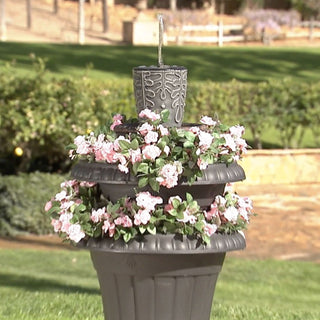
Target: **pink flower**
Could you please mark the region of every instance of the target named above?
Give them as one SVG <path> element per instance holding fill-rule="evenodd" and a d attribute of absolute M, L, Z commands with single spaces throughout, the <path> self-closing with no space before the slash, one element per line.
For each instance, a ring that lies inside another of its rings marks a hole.
<path fill-rule="evenodd" d="M 90 217 L 93 222 L 96 223 L 100 222 L 105 216 L 106 218 L 106 214 L 105 207 L 101 208 L 97 209 L 99 210 L 94 210 L 94 209 L 92 210 L 91 215 Z"/>
<path fill-rule="evenodd" d="M 93 187 L 97 184 L 96 182 L 82 181 L 80 183 L 81 188 L 82 187 L 90 188 Z"/>
<path fill-rule="evenodd" d="M 158 141 L 158 133 L 154 131 L 149 131 L 145 136 L 144 141 L 148 144 L 154 143 Z"/>
<path fill-rule="evenodd" d="M 80 225 L 78 224 L 71 224 L 68 230 L 69 239 L 77 243 L 83 238 L 85 237 L 85 233 L 82 230 Z"/>
<path fill-rule="evenodd" d="M 156 178 L 160 185 L 164 186 L 168 188 L 172 188 L 178 184 L 179 174 L 183 173 L 182 172 L 182 166 L 180 162 L 176 161 L 175 162 L 171 164 L 167 164 L 162 167 L 159 173 L 159 177 Z"/>
<path fill-rule="evenodd" d="M 90 144 L 86 140 L 85 136 L 78 136 L 74 139 L 74 143 L 77 147 L 76 151 L 77 153 L 82 155 L 86 155 L 90 153 Z"/>
<path fill-rule="evenodd" d="M 160 124 L 157 128 L 161 131 L 160 132 L 161 136 L 165 136 L 169 135 L 169 130 L 167 128 Z"/>
<path fill-rule="evenodd" d="M 61 204 L 60 208 L 64 210 L 67 210 L 72 207 L 72 205 L 76 202 L 72 201 L 63 201 Z"/>
<path fill-rule="evenodd" d="M 114 130 L 115 126 L 122 124 L 123 116 L 120 114 L 115 114 L 117 115 L 113 116 L 113 122 L 111 126 L 110 127 L 111 130 Z"/>
<path fill-rule="evenodd" d="M 148 132 L 153 131 L 154 129 L 154 127 L 148 123 L 145 123 L 141 125 L 138 129 L 138 130 L 140 133 L 140 134 L 144 136 L 148 134 Z"/>
<path fill-rule="evenodd" d="M 185 223 L 195 224 L 197 220 L 197 217 L 194 215 L 193 215 L 191 211 L 190 212 L 188 208 L 183 212 L 184 217 L 182 218 L 184 219 L 177 219 L 177 221 Z"/>
<path fill-rule="evenodd" d="M 103 229 L 104 233 L 107 233 L 108 232 L 110 237 L 113 237 L 115 232 L 115 224 L 109 221 L 110 220 L 105 220 L 103 226 L 102 227 L 102 231 Z"/>
<path fill-rule="evenodd" d="M 72 219 L 73 215 L 70 213 L 62 213 L 59 218 L 59 220 L 61 223 L 61 230 L 62 232 L 66 232 L 67 233 L 71 224 L 70 221 Z"/>
<path fill-rule="evenodd" d="M 130 157 L 132 164 L 136 163 L 137 162 L 141 162 L 142 158 L 141 150 L 139 149 L 134 150 L 130 149 L 129 152 Z"/>
<path fill-rule="evenodd" d="M 156 112 L 151 111 L 151 110 L 147 108 L 143 110 L 139 113 L 139 118 L 145 118 L 149 119 L 153 121 L 158 120 L 160 119 L 160 115 L 155 113 Z"/>
<path fill-rule="evenodd" d="M 205 223 L 204 228 L 204 232 L 207 236 L 211 237 L 210 236 L 215 233 L 218 227 L 215 224 Z"/>
<path fill-rule="evenodd" d="M 159 147 L 152 145 L 146 145 L 142 151 L 143 157 L 144 159 L 148 159 L 153 161 L 154 160 L 161 155 L 161 149 Z"/>
<path fill-rule="evenodd" d="M 188 130 L 197 136 L 199 135 L 200 131 L 201 131 L 199 127 L 194 127 L 196 126 L 192 127 Z"/>
<path fill-rule="evenodd" d="M 60 220 L 52 219 L 51 222 L 52 227 L 53 225 L 54 231 L 55 232 L 57 233 L 61 231 L 62 224 Z"/>
<path fill-rule="evenodd" d="M 212 119 L 213 118 L 207 116 L 203 116 L 200 120 L 200 122 L 206 125 L 210 126 L 214 126 L 218 123 Z"/>
<path fill-rule="evenodd" d="M 200 170 L 204 170 L 207 169 L 208 165 L 209 164 L 200 158 L 197 159 L 197 164 L 200 169 Z"/>
<path fill-rule="evenodd" d="M 62 182 L 60 186 L 62 187 L 60 188 L 75 187 L 80 183 L 77 180 L 73 179 L 74 180 L 69 180 Z"/>
<path fill-rule="evenodd" d="M 62 191 L 58 193 L 55 195 L 55 199 L 56 201 L 60 201 L 68 199 L 69 197 L 66 190 L 62 190 Z"/>
<path fill-rule="evenodd" d="M 140 225 L 142 224 L 146 225 L 150 220 L 151 216 L 148 209 L 141 210 L 141 209 L 135 214 L 134 219 L 134 224 L 136 225 Z"/>
<path fill-rule="evenodd" d="M 112 142 L 103 142 L 100 148 L 95 150 L 95 157 L 97 161 L 106 161 L 109 163 L 114 163 L 115 161 L 114 157 L 115 153 L 114 146 Z"/>
<path fill-rule="evenodd" d="M 167 145 L 166 145 L 163 150 L 164 153 L 168 156 L 170 152 L 170 147 Z"/>
<path fill-rule="evenodd" d="M 48 211 L 52 208 L 52 201 L 48 201 L 45 206 L 44 210 L 47 212 Z"/>
<path fill-rule="evenodd" d="M 115 225 L 119 225 L 124 227 L 128 227 L 129 228 L 133 226 L 132 221 L 129 217 L 125 215 L 126 216 L 119 217 L 114 220 Z"/>
<path fill-rule="evenodd" d="M 218 216 L 218 207 L 216 203 L 212 203 L 214 204 L 211 204 L 210 209 L 209 211 L 204 211 L 204 214 L 206 218 L 208 221 L 213 220 L 211 219 Z"/>
<path fill-rule="evenodd" d="M 128 167 L 126 165 L 118 164 L 118 167 L 119 171 L 123 172 L 124 173 L 128 173 L 129 171 Z"/>
<path fill-rule="evenodd" d="M 155 197 L 150 194 L 150 192 L 141 192 L 137 194 L 136 201 L 138 206 L 148 210 L 151 211 L 155 210 L 155 206 L 158 204 L 162 204 L 163 203 L 163 199 L 160 197 Z"/>

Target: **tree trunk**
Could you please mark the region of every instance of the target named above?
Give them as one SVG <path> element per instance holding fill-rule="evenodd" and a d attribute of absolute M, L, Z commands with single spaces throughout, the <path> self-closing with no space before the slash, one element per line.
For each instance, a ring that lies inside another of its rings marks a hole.
<path fill-rule="evenodd" d="M 27 13 L 27 28 L 30 29 L 31 29 L 32 25 L 31 9 L 31 0 L 27 0 L 26 5 L 27 9 L 26 7 L 27 11 L 26 9 Z"/>
<path fill-rule="evenodd" d="M 0 0 L 1 22 L 1 41 L 6 41 L 7 39 L 6 19 L 5 2 L 5 0 Z"/>
<path fill-rule="evenodd" d="M 102 9 L 103 25 L 103 31 L 105 34 L 108 30 L 108 5 L 107 0 L 102 0 Z"/>
<path fill-rule="evenodd" d="M 54 14 L 57 14 L 58 13 L 59 5 L 59 0 L 53 0 L 53 10 Z"/>
<path fill-rule="evenodd" d="M 85 40 L 85 15 L 84 4 L 85 0 L 79 0 L 78 13 L 78 40 L 79 44 L 84 44 Z"/>
<path fill-rule="evenodd" d="M 177 0 L 170 0 L 170 10 L 175 11 L 177 8 Z"/>

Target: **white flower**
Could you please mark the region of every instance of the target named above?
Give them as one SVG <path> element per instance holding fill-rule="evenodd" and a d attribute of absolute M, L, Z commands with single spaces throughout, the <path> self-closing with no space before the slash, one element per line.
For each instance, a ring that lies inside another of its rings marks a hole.
<path fill-rule="evenodd" d="M 215 126 L 217 122 L 212 119 L 212 118 L 207 116 L 203 116 L 200 120 L 200 122 L 206 125 L 211 126 Z"/>
<path fill-rule="evenodd" d="M 85 233 L 82 230 L 80 224 L 71 224 L 69 227 L 68 231 L 69 239 L 77 243 L 83 238 L 85 237 Z"/>
<path fill-rule="evenodd" d="M 238 211 L 235 207 L 231 206 L 233 207 L 228 207 L 223 213 L 224 216 L 227 220 L 231 222 L 235 222 L 237 221 L 239 212 Z"/>

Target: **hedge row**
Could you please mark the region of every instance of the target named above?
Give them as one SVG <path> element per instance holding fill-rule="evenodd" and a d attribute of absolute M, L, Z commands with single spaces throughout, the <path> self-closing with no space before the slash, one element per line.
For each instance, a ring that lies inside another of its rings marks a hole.
<path fill-rule="evenodd" d="M 59 186 L 61 182 L 65 180 L 65 176 L 46 173 L 32 173 L 30 174 L 22 173 L 17 175 L 0 176 L 0 236 L 14 236 L 22 233 L 45 234 L 51 233 L 52 229 L 49 217 L 45 215 L 44 208 L 45 203 L 56 193 L 60 190 Z"/>
<path fill-rule="evenodd" d="M 67 171 L 69 167 L 65 146 L 71 142 L 74 137 L 105 123 L 112 113 L 123 113 L 130 117 L 135 115 L 132 81 L 118 79 L 106 82 L 90 80 L 85 77 L 57 79 L 46 76 L 45 65 L 41 59 L 35 58 L 36 76 L 18 77 L 11 66 L 0 72 L 0 150 L 0 156 L 2 172 L 14 167 L 16 171 L 10 172 L 39 170 L 54 172 L 59 171 Z M 240 123 L 248 129 L 254 138 L 253 148 L 262 148 L 261 133 L 267 128 L 275 128 L 282 141 L 282 147 L 298 147 L 306 128 L 311 129 L 319 144 L 320 98 L 320 82 L 312 83 L 296 82 L 288 79 L 256 83 L 245 83 L 234 81 L 223 83 L 208 82 L 204 83 L 189 83 L 185 116 L 185 122 L 197 122 L 202 114 L 216 115 L 225 123 L 230 125 Z M 22 158 L 11 157 L 16 147 L 21 147 L 24 153 Z M 298 141 L 294 141 L 298 130 L 300 134 Z M 4 169 L 6 163 L 9 167 Z"/>

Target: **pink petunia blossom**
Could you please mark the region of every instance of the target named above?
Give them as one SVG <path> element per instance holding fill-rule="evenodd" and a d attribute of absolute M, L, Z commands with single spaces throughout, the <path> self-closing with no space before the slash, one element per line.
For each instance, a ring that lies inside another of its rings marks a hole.
<path fill-rule="evenodd" d="M 148 132 L 152 131 L 154 130 L 154 126 L 153 126 L 148 123 L 145 123 L 141 125 L 138 129 L 139 133 L 144 136 L 148 134 Z"/>
<path fill-rule="evenodd" d="M 115 114 L 117 115 L 113 116 L 113 122 L 111 126 L 110 127 L 111 130 L 114 130 L 115 127 L 122 124 L 123 118 L 124 117 L 120 114 Z"/>
<path fill-rule="evenodd" d="M 151 195 L 150 192 L 141 192 L 137 194 L 136 201 L 138 206 L 148 210 L 151 211 L 155 210 L 155 206 L 158 204 L 162 204 L 163 203 L 163 199 L 160 197 L 156 197 Z"/>
<path fill-rule="evenodd" d="M 62 223 L 61 221 L 56 219 L 52 219 L 51 222 L 52 227 L 53 225 L 54 231 L 55 232 L 57 233 L 61 231 Z"/>
<path fill-rule="evenodd" d="M 55 195 L 55 199 L 56 201 L 60 201 L 68 199 L 69 197 L 66 190 L 62 190 L 62 191 L 58 193 Z"/>
<path fill-rule="evenodd" d="M 207 169 L 208 165 L 209 164 L 200 158 L 197 159 L 197 164 L 200 170 L 203 170 Z"/>
<path fill-rule="evenodd" d="M 130 149 L 129 151 L 130 159 L 132 163 L 133 164 L 137 162 L 141 162 L 142 158 L 141 148 L 140 150 L 139 148 L 135 150 Z"/>
<path fill-rule="evenodd" d="M 144 118 L 149 119 L 153 121 L 159 120 L 160 119 L 160 115 L 155 113 L 156 112 L 151 111 L 151 110 L 147 108 L 143 110 L 139 113 L 139 118 Z"/>
<path fill-rule="evenodd" d="M 231 126 L 229 130 L 231 135 L 235 136 L 237 138 L 241 138 L 241 137 L 244 133 L 245 132 L 245 128 L 243 126 L 237 125 L 235 126 Z"/>
<path fill-rule="evenodd" d="M 160 132 L 161 136 L 168 136 L 169 134 L 169 130 L 167 128 L 160 124 L 158 127 L 157 127 Z"/>
<path fill-rule="evenodd" d="M 210 126 L 214 126 L 218 123 L 212 119 L 213 118 L 207 116 L 203 116 L 200 120 L 200 122 L 206 125 Z"/>
<path fill-rule="evenodd" d="M 159 147 L 152 145 L 148 145 L 144 147 L 142 151 L 143 157 L 145 159 L 151 160 L 153 161 L 158 157 L 161 155 L 161 149 Z"/>
<path fill-rule="evenodd" d="M 102 231 L 103 229 L 104 233 L 107 233 L 108 231 L 109 236 L 112 237 L 114 236 L 115 230 L 115 225 L 114 223 L 109 221 L 110 220 L 105 220 L 103 226 L 102 227 Z"/>
<path fill-rule="evenodd" d="M 148 209 L 141 210 L 141 209 L 135 214 L 134 219 L 134 224 L 137 225 L 142 225 L 140 224 L 146 225 L 150 220 L 151 216 Z"/>
<path fill-rule="evenodd" d="M 101 221 L 102 221 L 102 219 L 106 217 L 106 214 L 105 207 L 101 208 L 100 208 L 96 210 L 93 209 L 91 213 L 90 219 L 95 223 L 97 223 Z"/>
<path fill-rule="evenodd" d="M 48 211 L 52 208 L 52 201 L 48 201 L 45 206 L 44 210 L 47 212 Z"/>
<path fill-rule="evenodd" d="M 128 227 L 129 228 L 133 226 L 132 220 L 127 216 L 125 215 L 126 216 L 122 216 L 115 219 L 114 222 L 115 225 L 119 225 L 124 227 Z"/>
<path fill-rule="evenodd" d="M 204 214 L 206 218 L 208 221 L 213 220 L 211 219 L 218 216 L 218 207 L 216 203 L 212 203 L 214 204 L 211 204 L 210 209 L 209 211 L 204 211 Z"/>
<path fill-rule="evenodd" d="M 207 236 L 211 237 L 210 236 L 216 232 L 218 227 L 216 226 L 218 225 L 207 223 L 205 223 L 204 228 L 204 232 Z"/>
<path fill-rule="evenodd" d="M 222 134 L 221 137 L 225 139 L 225 145 L 233 151 L 236 151 L 236 145 L 235 141 L 231 135 L 229 134 Z"/>
<path fill-rule="evenodd" d="M 145 136 L 144 140 L 146 141 L 144 142 L 148 144 L 155 143 L 158 141 L 158 133 L 154 131 L 149 131 Z"/>
<path fill-rule="evenodd" d="M 85 136 L 78 136 L 74 139 L 74 143 L 77 147 L 76 152 L 77 153 L 81 155 L 86 155 L 90 153 L 90 145 L 88 141 L 87 141 Z"/>
<path fill-rule="evenodd" d="M 188 130 L 197 136 L 199 135 L 200 131 L 201 131 L 199 127 L 194 126 L 192 127 Z"/>

